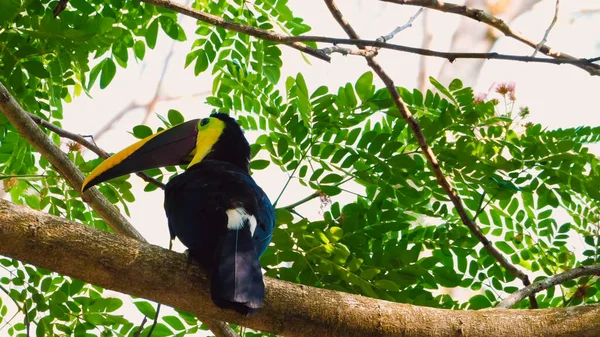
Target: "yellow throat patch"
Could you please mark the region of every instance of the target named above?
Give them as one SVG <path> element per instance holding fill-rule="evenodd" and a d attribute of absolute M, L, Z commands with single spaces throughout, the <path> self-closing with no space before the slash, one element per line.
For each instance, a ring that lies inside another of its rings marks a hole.
<path fill-rule="evenodd" d="M 226 126 L 224 122 L 217 118 L 209 117 L 209 122 L 203 126 L 201 121 L 198 123 L 198 134 L 196 142 L 196 147 L 192 153 L 193 157 L 188 167 L 188 168 L 200 162 L 212 151 L 213 147 L 217 142 L 219 138 L 222 134 Z"/>

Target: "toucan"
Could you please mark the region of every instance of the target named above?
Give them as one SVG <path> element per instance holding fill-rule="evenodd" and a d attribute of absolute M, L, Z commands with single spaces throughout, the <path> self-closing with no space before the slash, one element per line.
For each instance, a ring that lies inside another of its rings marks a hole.
<path fill-rule="evenodd" d="M 241 128 L 233 118 L 224 113 L 213 113 L 207 118 L 191 120 L 159 132 L 135 143 L 105 160 L 87 176 L 82 186 L 83 191 L 97 184 L 116 177 L 153 168 L 188 164 L 185 172 L 171 179 L 166 186 L 164 203 L 171 239 L 178 238 L 186 246 L 190 258 L 196 261 L 210 273 L 212 301 L 219 307 L 233 309 L 245 315 L 251 315 L 262 306 L 265 290 L 259 258 L 270 244 L 275 222 L 275 212 L 270 200 L 250 175 L 249 162 L 251 150 Z"/>

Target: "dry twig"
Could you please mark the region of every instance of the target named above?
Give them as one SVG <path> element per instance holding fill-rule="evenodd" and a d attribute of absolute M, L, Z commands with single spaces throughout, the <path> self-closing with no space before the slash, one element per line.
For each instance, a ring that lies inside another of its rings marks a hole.
<path fill-rule="evenodd" d="M 552 29 L 557 21 L 558 17 L 560 0 L 556 0 L 555 11 L 553 18 L 542 39 L 537 45 L 532 55 L 530 56 L 535 57 L 540 48 L 547 42 L 547 39 Z"/>
<path fill-rule="evenodd" d="M 422 6 L 405 24 L 397 27 L 394 30 L 388 34 L 384 36 L 382 36 L 376 39 L 376 41 L 381 42 L 386 42 L 394 38 L 395 35 L 404 30 L 411 27 L 416 18 L 425 10 Z"/>

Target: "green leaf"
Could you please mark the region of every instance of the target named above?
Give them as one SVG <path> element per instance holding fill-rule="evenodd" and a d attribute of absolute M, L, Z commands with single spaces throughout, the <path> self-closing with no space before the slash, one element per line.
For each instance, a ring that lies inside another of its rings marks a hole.
<path fill-rule="evenodd" d="M 399 287 L 396 283 L 390 280 L 382 279 L 384 280 L 378 280 L 374 282 L 375 285 L 380 288 L 385 290 L 394 291 L 399 291 L 400 288 Z"/>
<path fill-rule="evenodd" d="M 474 295 L 469 301 L 469 309 L 472 310 L 477 310 L 485 308 L 491 307 L 492 305 L 488 298 L 486 296 L 482 295 Z"/>
<path fill-rule="evenodd" d="M 156 311 L 153 305 L 150 303 L 146 301 L 135 301 L 134 304 L 139 311 L 147 317 L 153 320 L 156 316 Z"/>
<path fill-rule="evenodd" d="M 145 36 L 146 42 L 149 48 L 153 50 L 156 45 L 156 44 L 158 33 L 159 23 L 158 19 L 155 19 L 147 28 L 145 32 Z"/>
<path fill-rule="evenodd" d="M 459 90 L 463 88 L 463 84 L 461 80 L 457 78 L 457 79 L 452 80 L 452 81 L 449 86 L 449 90 L 453 92 Z"/>
<path fill-rule="evenodd" d="M 360 277 L 366 280 L 370 280 L 374 277 L 381 272 L 381 270 L 377 268 L 371 268 L 364 270 L 360 275 Z"/>
<path fill-rule="evenodd" d="M 28 61 L 21 63 L 22 67 L 26 69 L 30 74 L 36 77 L 42 78 L 46 78 L 50 77 L 50 73 L 46 70 L 42 62 L 35 60 L 30 60 L 32 61 Z"/>
<path fill-rule="evenodd" d="M 116 73 L 116 66 L 113 60 L 109 58 L 107 58 L 104 63 L 102 69 L 102 71 L 100 77 L 100 88 L 103 89 L 107 87 L 113 79 Z"/>
<path fill-rule="evenodd" d="M 174 329 L 178 331 L 184 330 L 185 328 L 185 326 L 179 318 L 175 316 L 164 316 L 163 319 L 166 323 Z"/>
<path fill-rule="evenodd" d="M 277 209 L 276 212 L 276 223 L 279 224 L 288 224 L 292 223 L 294 218 L 290 211 L 286 209 Z"/>
<path fill-rule="evenodd" d="M 173 126 L 183 123 L 185 120 L 185 119 L 182 114 L 178 111 L 173 109 L 170 109 L 168 112 L 167 116 L 170 124 Z"/>
<path fill-rule="evenodd" d="M 333 173 L 331 173 L 324 177 L 320 182 L 322 184 L 332 184 L 340 182 L 343 178 L 343 177 L 337 174 Z"/>
<path fill-rule="evenodd" d="M 133 128 L 133 133 L 135 137 L 139 139 L 143 139 L 152 135 L 153 133 L 151 128 L 145 125 L 138 125 Z"/>
<path fill-rule="evenodd" d="M 137 59 L 142 60 L 143 60 L 145 55 L 146 49 L 146 45 L 143 41 L 139 40 L 138 39 L 135 43 L 134 48 L 134 53 Z"/>
<path fill-rule="evenodd" d="M 173 336 L 173 331 L 164 324 L 162 323 L 157 323 L 152 333 L 152 337 L 164 337 Z M 144 329 L 144 331 L 149 330 L 152 326 L 148 326 L 148 327 Z"/>
<path fill-rule="evenodd" d="M 370 70 L 361 75 L 357 81 L 355 85 L 356 92 L 362 102 L 364 102 L 369 99 L 372 95 L 373 81 L 373 74 Z"/>
<path fill-rule="evenodd" d="M 18 14 L 22 5 L 22 0 L 2 0 L 0 3 L 0 27 L 4 26 L 6 22 L 7 23 L 12 23 L 14 19 Z"/>
<path fill-rule="evenodd" d="M 194 74 L 197 76 L 208 68 L 209 64 L 209 62 L 206 53 L 202 52 L 200 53 L 199 53 L 196 59 L 196 61 L 194 69 Z"/>
<path fill-rule="evenodd" d="M 338 227 L 330 227 L 328 231 L 328 235 L 332 242 L 336 242 L 340 240 L 343 236 L 344 232 L 342 228 Z"/>
<path fill-rule="evenodd" d="M 512 254 L 515 252 L 513 248 L 509 246 L 506 242 L 500 241 L 499 241 L 495 243 L 496 247 L 506 254 Z"/>
<path fill-rule="evenodd" d="M 254 170 L 262 170 L 266 168 L 270 165 L 270 161 L 266 160 L 258 159 L 250 162 L 250 168 Z"/>

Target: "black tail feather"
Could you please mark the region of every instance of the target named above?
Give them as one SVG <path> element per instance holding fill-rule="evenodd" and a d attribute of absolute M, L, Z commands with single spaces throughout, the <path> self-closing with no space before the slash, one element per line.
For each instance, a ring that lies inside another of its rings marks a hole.
<path fill-rule="evenodd" d="M 221 237 L 217 246 L 215 266 L 211 278 L 211 291 L 212 299 L 218 307 L 233 309 L 245 315 L 251 315 L 262 306 L 265 291 L 261 268 L 257 254 L 253 245 L 252 238 L 248 226 L 244 226 L 241 230 L 228 230 L 225 235 Z"/>

